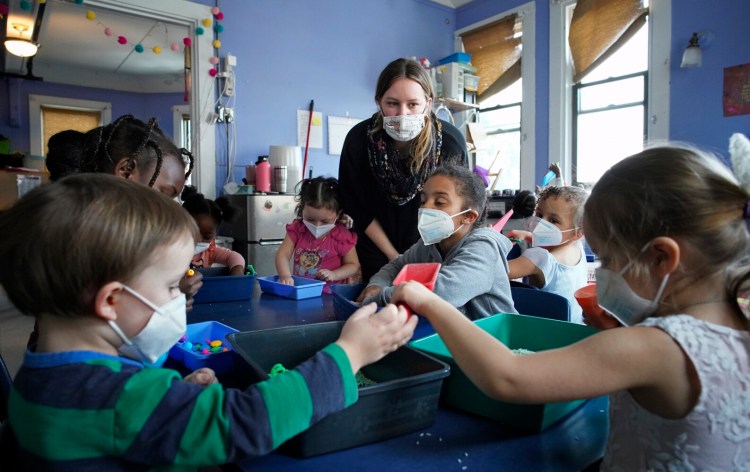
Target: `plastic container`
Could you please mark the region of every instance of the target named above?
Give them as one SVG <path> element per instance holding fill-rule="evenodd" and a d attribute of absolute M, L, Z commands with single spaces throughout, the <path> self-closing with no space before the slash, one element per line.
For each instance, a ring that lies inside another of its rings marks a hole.
<path fill-rule="evenodd" d="M 444 382 L 441 400 L 445 405 L 499 421 L 508 425 L 534 432 L 542 431 L 582 404 L 586 400 L 540 404 L 515 404 L 494 400 L 484 394 L 475 386 L 455 363 L 441 338 L 436 334 L 410 343 L 411 346 L 443 361 L 451 366 L 451 376 Z M 597 332 L 593 328 L 578 324 L 515 314 L 500 314 L 474 321 L 475 324 L 512 349 L 525 349 L 537 352 L 570 345 Z"/>
<path fill-rule="evenodd" d="M 256 183 L 256 166 L 254 165 L 247 165 L 245 168 L 245 181 L 246 185 L 251 185 L 254 187 Z"/>
<path fill-rule="evenodd" d="M 215 321 L 209 321 L 187 325 L 187 329 L 185 341 L 179 342 L 169 350 L 169 357 L 182 364 L 191 371 L 206 367 L 213 369 L 217 375 L 222 375 L 231 371 L 234 366 L 234 354 L 231 344 L 226 340 L 227 334 L 236 333 L 236 329 Z M 189 343 L 206 343 L 210 341 L 218 340 L 222 341 L 222 348 L 226 347 L 229 350 L 205 354 L 200 351 L 193 351 Z"/>
<path fill-rule="evenodd" d="M 361 283 L 357 284 L 334 284 L 330 285 L 333 296 L 333 308 L 336 319 L 345 320 L 361 306 L 354 302 L 358 297 L 367 284 Z"/>
<path fill-rule="evenodd" d="M 297 276 L 292 276 L 295 286 L 278 283 L 278 276 L 257 277 L 261 289 L 264 293 L 268 293 L 292 299 L 303 299 L 321 296 L 325 282 Z"/>
<path fill-rule="evenodd" d="M 271 168 L 268 160 L 268 156 L 259 156 L 256 165 L 256 190 L 259 192 L 271 192 Z"/>
<path fill-rule="evenodd" d="M 307 457 L 357 446 L 382 440 L 428 427 L 434 422 L 443 379 L 449 375 L 449 369 L 446 364 L 406 346 L 393 352 L 377 362 L 363 368 L 361 373 L 378 383 L 365 387 L 360 387 L 358 401 L 346 409 L 327 417 L 282 445 L 279 451 L 298 457 Z M 265 380 L 272 366 L 278 362 L 288 369 L 292 369 L 338 338 L 344 322 L 327 322 L 265 330 L 230 334 L 229 340 L 240 357 L 249 363 L 254 374 L 249 374 L 251 382 Z"/>
<path fill-rule="evenodd" d="M 227 267 L 213 267 L 209 268 L 201 268 L 195 269 L 204 275 L 202 280 L 203 284 L 194 297 L 194 303 L 200 304 L 205 303 L 222 302 L 244 300 L 252 298 L 254 282 L 254 276 L 250 275 L 233 276 L 227 275 L 229 270 Z"/>
<path fill-rule="evenodd" d="M 479 83 L 479 76 L 469 74 L 465 73 L 464 76 L 464 89 L 471 92 L 477 92 Z"/>
<path fill-rule="evenodd" d="M 441 265 L 440 263 L 412 263 L 404 266 L 393 281 L 393 285 L 395 286 L 407 281 L 416 281 L 421 283 L 430 290 L 434 290 L 434 287 Z"/>
<path fill-rule="evenodd" d="M 437 62 L 441 65 L 446 64 L 453 62 L 471 63 L 471 54 L 463 52 L 457 52 L 441 59 Z"/>

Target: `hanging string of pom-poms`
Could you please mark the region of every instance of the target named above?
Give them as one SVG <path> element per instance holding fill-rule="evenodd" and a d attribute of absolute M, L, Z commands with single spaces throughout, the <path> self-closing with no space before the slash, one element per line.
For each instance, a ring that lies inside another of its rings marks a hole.
<path fill-rule="evenodd" d="M 210 63 L 214 66 L 209 71 L 209 75 L 212 77 L 216 77 L 219 71 L 218 69 L 221 44 L 219 36 L 224 30 L 224 26 L 219 22 L 224 19 L 224 15 L 217 5 L 211 8 L 211 12 L 214 18 L 213 25 L 214 38 L 212 42 L 212 45 L 214 49 L 214 54 L 210 59 Z M 207 27 L 211 25 L 211 19 L 204 19 L 203 24 Z"/>

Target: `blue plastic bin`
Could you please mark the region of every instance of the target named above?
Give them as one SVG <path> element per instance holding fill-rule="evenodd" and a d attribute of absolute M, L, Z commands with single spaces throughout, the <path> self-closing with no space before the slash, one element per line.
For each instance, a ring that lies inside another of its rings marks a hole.
<path fill-rule="evenodd" d="M 443 58 L 438 61 L 439 65 L 447 64 L 453 62 L 470 63 L 471 59 L 471 54 L 463 52 L 457 52 Z"/>
<path fill-rule="evenodd" d="M 297 276 L 292 276 L 295 286 L 283 284 L 278 282 L 278 276 L 267 276 L 265 277 L 258 277 L 257 279 L 261 289 L 264 293 L 268 293 L 292 299 L 303 299 L 321 296 L 325 282 L 315 280 Z"/>
<path fill-rule="evenodd" d="M 187 325 L 187 331 L 185 341 L 179 342 L 169 350 L 169 357 L 182 364 L 191 371 L 206 367 L 213 369 L 217 375 L 222 375 L 232 371 L 234 363 L 234 353 L 231 345 L 226 338 L 228 334 L 237 333 L 236 329 L 215 321 L 209 321 Z M 227 347 L 228 351 L 205 354 L 199 351 L 194 351 L 189 348 L 188 342 L 193 343 L 197 342 L 205 343 L 219 339 L 223 343 L 222 347 Z"/>
<path fill-rule="evenodd" d="M 359 283 L 357 284 L 333 284 L 330 286 L 333 296 L 333 306 L 336 319 L 345 320 L 361 306 L 354 302 L 367 285 L 363 283 Z"/>
<path fill-rule="evenodd" d="M 253 289 L 255 276 L 251 275 L 229 276 L 230 275 L 214 276 L 204 274 L 202 281 L 203 285 L 194 296 L 194 303 L 207 303 L 246 300 L 252 298 Z M 214 267 L 207 270 L 215 269 Z"/>

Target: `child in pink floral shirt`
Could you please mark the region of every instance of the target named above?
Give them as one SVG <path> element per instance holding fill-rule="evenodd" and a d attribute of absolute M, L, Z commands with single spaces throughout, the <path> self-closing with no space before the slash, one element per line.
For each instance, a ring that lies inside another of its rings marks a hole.
<path fill-rule="evenodd" d="M 338 198 L 338 181 L 334 178 L 315 177 L 317 178 L 302 180 L 298 197 L 297 218 L 290 224 L 286 226 L 287 234 L 277 252 L 275 261 L 280 283 L 294 285 L 292 275 L 326 281 L 325 292 L 330 292 L 329 285 L 333 283 L 346 283 L 348 278 L 359 272 L 360 266 L 355 247 L 357 236 L 340 221 L 341 209 Z M 293 263 L 291 271 L 288 263 L 293 257 Z"/>

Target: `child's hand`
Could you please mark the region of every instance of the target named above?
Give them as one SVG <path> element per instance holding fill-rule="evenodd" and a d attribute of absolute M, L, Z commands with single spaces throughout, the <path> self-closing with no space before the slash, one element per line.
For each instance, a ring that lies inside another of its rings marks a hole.
<path fill-rule="evenodd" d="M 202 385 L 203 386 L 207 386 L 214 383 L 218 383 L 215 373 L 212 369 L 203 367 L 199 369 L 184 377 L 183 380 L 185 383 Z"/>
<path fill-rule="evenodd" d="M 354 222 L 352 218 L 348 215 L 344 213 L 342 213 L 338 220 L 338 221 L 346 226 L 346 228 L 350 230 L 353 226 Z"/>
<path fill-rule="evenodd" d="M 317 279 L 326 281 L 330 282 L 338 280 L 336 277 L 334 272 L 330 270 L 326 269 L 319 269 L 316 275 Z"/>
<path fill-rule="evenodd" d="M 608 329 L 613 328 L 620 327 L 621 325 L 618 320 L 602 310 L 600 313 L 590 314 L 587 315 L 586 312 L 583 312 L 583 322 L 587 325 L 600 330 Z"/>
<path fill-rule="evenodd" d="M 195 294 L 203 285 L 202 281 L 203 275 L 199 272 L 191 269 L 187 273 L 179 282 L 179 290 L 186 295 L 186 307 L 188 310 L 192 309 L 194 299 L 193 298 Z"/>
<path fill-rule="evenodd" d="M 356 301 L 356 302 L 361 304 L 366 298 L 379 294 L 383 289 L 379 286 L 374 285 L 365 288 L 360 294 Z"/>
<path fill-rule="evenodd" d="M 230 277 L 231 276 L 241 276 L 245 274 L 245 269 L 242 265 L 239 265 L 232 267 L 229 272 Z"/>
<path fill-rule="evenodd" d="M 528 231 L 522 230 L 512 230 L 508 232 L 507 237 L 510 239 L 514 239 L 520 241 L 525 241 L 532 242 L 532 233 Z"/>
<path fill-rule="evenodd" d="M 422 314 L 427 311 L 423 309 L 424 305 L 439 297 L 421 283 L 413 281 L 409 281 L 404 283 L 399 284 L 393 293 L 391 299 L 391 303 L 402 303 L 408 306 L 414 312 Z"/>
<path fill-rule="evenodd" d="M 287 285 L 294 285 L 294 281 L 292 277 L 290 276 L 279 276 L 278 281 L 280 283 Z"/>
<path fill-rule="evenodd" d="M 416 316 L 407 317 L 405 310 L 390 304 L 376 313 L 376 304 L 368 304 L 355 312 L 346 322 L 339 338 L 336 342 L 346 353 L 350 361 L 354 373 L 360 370 L 362 366 L 375 362 L 391 352 L 404 345 L 411 337 L 418 321 Z"/>
<path fill-rule="evenodd" d="M 551 171 L 556 175 L 554 176 L 559 178 L 561 175 L 561 171 L 559 166 L 559 162 L 555 162 L 555 163 L 550 164 L 549 169 Z"/>

